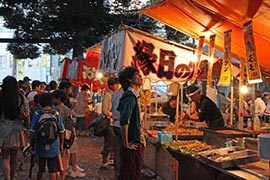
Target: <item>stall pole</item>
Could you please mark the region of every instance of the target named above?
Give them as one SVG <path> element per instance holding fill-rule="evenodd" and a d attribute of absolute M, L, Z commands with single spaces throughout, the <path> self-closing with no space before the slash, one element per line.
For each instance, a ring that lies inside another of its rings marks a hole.
<path fill-rule="evenodd" d="M 233 126 L 233 122 L 234 124 L 233 119 L 234 121 L 233 115 L 234 101 L 234 85 L 233 76 L 231 76 L 231 95 L 230 99 L 231 97 L 230 110 L 230 126 Z"/>
<path fill-rule="evenodd" d="M 239 125 L 239 129 L 243 129 L 243 100 L 244 102 L 243 96 L 243 92 L 242 94 L 240 90 L 239 92 L 239 109 L 238 113 Z M 244 84 L 244 71 L 245 65 L 244 67 L 244 62 L 243 58 L 240 58 L 240 80 L 239 87 L 240 85 L 239 89 L 241 89 L 241 88 Z"/>
<path fill-rule="evenodd" d="M 178 119 L 179 115 L 179 87 L 178 85 L 177 100 L 176 112 L 175 123 L 175 139 L 178 140 L 178 129 L 179 117 Z M 180 101 L 181 105 L 181 111 L 182 113 L 182 109 L 184 108 L 182 108 L 183 104 L 182 106 L 183 92 L 183 86 L 184 85 L 180 84 L 181 98 L 181 103 Z"/>
<path fill-rule="evenodd" d="M 159 100 L 157 100 L 158 96 L 157 92 L 158 90 L 158 85 L 156 81 L 155 88 L 156 94 L 155 95 L 156 99 L 155 104 L 155 113 L 158 113 L 157 107 L 158 107 L 157 101 Z"/>
<path fill-rule="evenodd" d="M 208 70 L 207 83 L 207 87 L 212 87 L 212 73 L 214 57 L 214 49 L 215 39 L 215 35 L 211 35 L 210 38 L 210 44 L 208 54 Z"/>

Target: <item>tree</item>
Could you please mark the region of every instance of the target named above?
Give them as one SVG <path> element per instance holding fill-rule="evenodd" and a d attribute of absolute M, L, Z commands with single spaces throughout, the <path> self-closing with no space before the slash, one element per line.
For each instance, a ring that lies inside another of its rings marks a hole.
<path fill-rule="evenodd" d="M 64 54 L 72 50 L 73 54 L 73 58 L 76 57 L 82 56 L 85 49 L 101 41 L 105 35 L 114 30 L 121 24 L 132 25 L 136 24 L 140 25 L 136 6 L 130 9 L 130 5 L 136 1 L 137 6 L 139 1 L 119 0 L 110 1 L 92 0 L 0 0 L 0 14 L 4 19 L 5 23 L 4 26 L 15 30 L 14 38 L 21 39 L 46 39 L 50 42 L 46 44 L 13 43 L 9 44 L 8 49 L 16 58 L 37 58 L 40 54 L 39 50 L 41 46 L 45 53 L 54 54 Z M 150 28 L 154 29 L 155 25 Z"/>
<path fill-rule="evenodd" d="M 0 0 L 0 14 L 4 19 L 5 23 L 4 26 L 15 30 L 14 37 L 19 41 L 8 44 L 8 49 L 16 58 L 21 59 L 29 58 L 34 59 L 41 55 L 40 48 L 46 53 L 51 54 L 65 54 L 72 50 L 73 58 L 82 56 L 85 49 L 99 42 L 108 34 L 116 29 L 121 24 L 123 24 L 140 29 L 144 31 L 158 35 L 183 44 L 188 39 L 185 35 L 174 30 L 148 17 L 143 15 L 139 17 L 138 9 L 145 5 L 145 1 L 133 0 L 46 0 Z M 24 43 L 20 41 L 22 39 L 27 40 L 31 40 L 35 39 L 35 42 L 47 41 L 48 43 L 44 44 L 38 43 Z M 153 0 L 147 2 L 149 5 Z"/>

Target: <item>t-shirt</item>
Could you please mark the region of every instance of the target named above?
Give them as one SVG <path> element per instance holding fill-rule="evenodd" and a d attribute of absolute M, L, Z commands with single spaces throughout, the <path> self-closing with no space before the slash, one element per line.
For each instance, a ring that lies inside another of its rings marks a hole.
<path fill-rule="evenodd" d="M 221 113 L 214 102 L 211 99 L 204 95 L 201 95 L 201 98 L 200 103 L 196 103 L 196 109 L 198 113 L 199 111 L 199 119 L 202 121 L 206 121 L 207 124 L 209 128 L 214 128 L 212 129 L 220 128 L 224 127 L 224 121 Z"/>
<path fill-rule="evenodd" d="M 169 102 L 165 102 L 167 103 L 163 104 L 162 109 L 163 113 L 169 115 L 170 117 L 170 122 L 174 122 L 173 123 L 175 122 L 176 108 L 177 107 L 173 108 L 171 107 Z"/>
<path fill-rule="evenodd" d="M 40 157 L 47 158 L 51 158 L 56 156 L 60 154 L 60 145 L 59 138 L 56 139 L 50 146 L 49 150 L 46 150 L 44 145 L 36 136 L 36 151 L 38 156 Z M 38 127 L 38 123 L 41 115 L 37 112 L 33 115 L 33 116 L 30 129 L 30 132 L 34 132 L 33 133 L 37 132 Z M 61 117 L 58 112 L 57 114 L 56 112 L 58 127 L 58 133 L 63 133 L 65 130 L 63 122 Z"/>
<path fill-rule="evenodd" d="M 66 120 L 70 113 L 70 109 L 66 106 L 65 105 L 63 106 L 58 105 L 53 108 L 57 111 L 58 111 L 61 117 L 63 122 Z"/>
<path fill-rule="evenodd" d="M 88 109 L 88 105 L 89 97 L 87 92 L 85 91 L 81 91 L 77 94 L 76 99 L 77 99 L 76 114 L 77 117 L 85 117 L 86 115 L 86 113 Z"/>

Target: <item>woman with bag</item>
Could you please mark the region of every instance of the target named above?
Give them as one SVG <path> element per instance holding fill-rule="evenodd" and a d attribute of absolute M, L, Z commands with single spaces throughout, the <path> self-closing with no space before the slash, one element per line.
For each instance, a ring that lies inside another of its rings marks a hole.
<path fill-rule="evenodd" d="M 3 79 L 2 88 L 0 95 L 0 148 L 2 149 L 2 153 L 3 173 L 6 180 L 12 180 L 15 178 L 15 174 L 17 161 L 17 150 L 27 145 L 26 136 L 24 132 L 25 128 L 24 123 L 28 131 L 29 129 L 29 112 L 29 108 L 27 100 L 23 95 L 19 94 L 19 91 L 16 79 L 12 76 L 8 76 Z M 26 117 L 20 117 L 24 114 L 26 116 L 28 113 L 28 117 Z"/>

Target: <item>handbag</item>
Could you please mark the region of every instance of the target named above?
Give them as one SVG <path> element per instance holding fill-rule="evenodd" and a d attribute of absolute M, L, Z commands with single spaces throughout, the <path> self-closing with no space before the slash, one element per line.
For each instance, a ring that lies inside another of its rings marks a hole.
<path fill-rule="evenodd" d="M 20 105 L 19 106 L 20 110 L 19 119 L 23 121 L 27 120 L 27 119 L 30 115 L 29 111 L 26 110 L 24 106 L 24 100 L 23 95 L 19 94 L 20 98 Z"/>
<path fill-rule="evenodd" d="M 107 117 L 103 115 L 95 119 L 94 123 L 93 121 L 94 132 L 94 136 L 100 137 L 104 136 L 106 132 L 110 125 L 110 119 Z"/>

